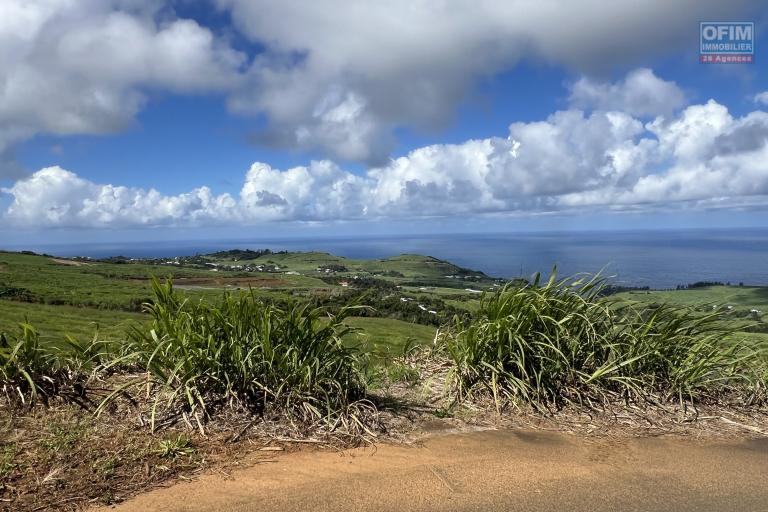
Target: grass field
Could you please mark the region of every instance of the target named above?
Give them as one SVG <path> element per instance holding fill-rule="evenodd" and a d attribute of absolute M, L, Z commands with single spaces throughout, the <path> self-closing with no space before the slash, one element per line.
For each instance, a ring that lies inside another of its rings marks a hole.
<path fill-rule="evenodd" d="M 376 301 L 385 297 L 411 311 L 399 317 L 410 322 L 396 321 L 390 311 L 376 314 L 385 318 L 355 320 L 357 327 L 365 326 L 365 333 L 356 335 L 365 339 L 378 352 L 386 353 L 390 345 L 394 351 L 407 339 L 432 340 L 435 328 L 414 324 L 414 312 L 429 317 L 418 309 L 440 309 L 438 300 L 462 309 L 472 310 L 478 296 L 471 295 L 462 288 L 431 286 L 436 281 L 448 281 L 455 286 L 490 287 L 491 282 L 485 276 L 430 257 L 407 255 L 381 260 L 351 260 L 317 252 L 270 254 L 248 260 L 235 257 L 221 258 L 202 256 L 165 261 L 87 261 L 57 258 L 43 255 L 0 252 L 0 330 L 11 331 L 26 319 L 40 331 L 43 339 L 60 338 L 67 333 L 81 339 L 93 337 L 97 325 L 102 336 L 113 338 L 122 336 L 129 322 L 142 320 L 141 307 L 152 296 L 150 280 L 153 276 L 173 278 L 175 287 L 193 300 L 218 301 L 225 290 L 234 292 L 250 290 L 262 299 L 286 302 L 295 299 L 326 298 L 345 293 L 365 293 L 365 289 L 357 285 L 354 276 L 374 278 L 391 282 L 403 281 L 416 285 L 393 288 L 367 300 Z M 265 271 L 243 271 L 250 262 L 258 261 Z M 475 276 L 484 281 L 467 283 L 461 279 L 447 276 Z M 337 283 L 346 279 L 353 284 L 348 288 Z M 397 297 L 413 301 L 408 304 L 399 304 Z"/>
<path fill-rule="evenodd" d="M 750 335 L 749 338 L 763 342 L 768 341 L 768 326 L 765 322 L 768 318 L 768 287 L 716 286 L 664 291 L 633 291 L 617 294 L 612 298 L 643 306 L 654 304 L 671 304 L 688 308 L 703 314 L 717 310 L 723 313 L 723 320 L 731 326 Z"/>
<path fill-rule="evenodd" d="M 257 296 L 276 299 L 300 298 L 340 291 L 343 287 L 329 284 L 316 277 L 318 266 L 341 262 L 351 265 L 350 261 L 321 253 L 275 254 L 264 258 L 283 266 L 313 275 L 267 272 L 213 272 L 209 269 L 180 268 L 139 263 L 121 264 L 97 262 L 77 262 L 36 255 L 0 252 L 0 290 L 12 291 L 21 289 L 30 296 L 24 301 L 17 301 L 7 294 L 0 301 L 0 332 L 15 332 L 21 322 L 29 322 L 39 331 L 42 340 L 61 340 L 67 334 L 82 340 L 91 339 L 98 328 L 101 337 L 112 340 L 124 339 L 127 326 L 148 321 L 148 316 L 140 312 L 141 304 L 151 297 L 151 276 L 172 277 L 176 288 L 195 301 L 201 299 L 217 301 L 225 290 L 233 291 L 253 289 Z M 397 355 L 406 342 L 427 343 L 433 340 L 436 328 L 388 318 L 351 317 L 346 322 L 359 331 L 349 336 L 350 343 L 359 343 L 379 356 Z M 397 268 L 412 280 L 421 275 L 433 279 L 441 272 L 456 270 L 453 266 L 427 258 L 407 256 L 395 259 L 396 264 L 377 262 L 370 266 L 378 270 Z M 454 289 L 444 288 L 439 291 L 450 297 L 460 297 L 461 293 Z M 415 286 L 403 292 L 419 292 Z M 415 297 L 424 293 L 407 293 Z"/>
<path fill-rule="evenodd" d="M 0 283 L 8 287 L 22 287 L 38 296 L 42 303 L 0 300 L 0 332 L 15 331 L 22 322 L 29 322 L 39 331 L 43 339 L 62 339 L 66 334 L 81 339 L 91 339 L 97 328 L 103 337 L 110 339 L 120 339 L 129 325 L 148 320 L 143 313 L 114 309 L 128 305 L 137 307 L 151 295 L 148 277 L 159 274 L 174 276 L 176 287 L 196 300 L 202 298 L 215 300 L 221 297 L 223 289 L 235 290 L 253 287 L 257 293 L 283 298 L 290 296 L 280 292 L 287 289 L 308 291 L 335 288 L 313 277 L 259 273 L 255 276 L 211 276 L 211 272 L 204 270 L 189 270 L 138 264 L 120 265 L 104 263 L 69 265 L 58 263 L 47 257 L 6 253 L 0 253 Z M 436 328 L 385 318 L 352 317 L 346 323 L 361 330 L 350 337 L 379 353 L 394 353 L 410 339 L 418 343 L 432 342 Z M 65 305 L 56 302 L 99 305 L 99 307 Z M 302 257 L 302 264 L 312 266 L 306 258 Z M 262 280 L 266 288 L 260 287 Z"/>
<path fill-rule="evenodd" d="M 115 310 L 101 310 L 92 308 L 61 305 L 57 306 L 0 300 L 0 332 L 14 332 L 21 322 L 30 322 L 39 332 L 43 340 L 61 340 L 67 335 L 83 340 L 90 340 L 94 335 L 97 328 L 101 338 L 118 341 L 124 338 L 127 328 L 138 323 L 146 323 L 149 317 L 145 314 Z M 359 344 L 381 356 L 398 355 L 403 346 L 410 340 L 415 343 L 424 344 L 432 342 L 436 328 L 387 318 L 351 317 L 345 323 L 360 330 L 348 336 L 351 343 Z"/>
<path fill-rule="evenodd" d="M 697 307 L 704 306 L 731 307 L 736 311 L 748 312 L 753 309 L 759 310 L 762 317 L 768 309 L 768 287 L 713 286 L 681 290 L 661 291 L 635 291 L 625 292 L 615 295 L 616 298 L 645 303 L 672 303 L 687 306 Z"/>
<path fill-rule="evenodd" d="M 217 300 L 224 289 L 234 291 L 251 289 L 259 296 L 281 300 L 341 293 L 344 287 L 326 281 L 329 275 L 342 278 L 358 276 L 405 283 L 394 294 L 420 302 L 438 298 L 448 305 L 471 312 L 477 310 L 479 295 L 466 289 L 491 290 L 493 281 L 483 275 L 428 256 L 403 255 L 382 260 L 354 260 L 319 252 L 263 254 L 257 258 L 239 258 L 237 251 L 220 257 L 212 255 L 196 257 L 196 265 L 160 265 L 142 261 L 129 263 L 87 262 L 59 259 L 40 255 L 0 252 L 0 298 L 28 301 L 0 300 L 0 330 L 9 330 L 26 318 L 46 336 L 60 336 L 66 333 L 79 337 L 92 336 L 97 324 L 104 335 L 119 336 L 130 321 L 142 320 L 141 304 L 151 296 L 150 281 L 151 276 L 173 277 L 176 287 L 194 299 Z M 756 318 L 762 319 L 768 309 L 768 287 L 711 286 L 684 290 L 662 291 L 633 291 L 616 294 L 611 298 L 641 305 L 669 303 L 706 311 L 714 306 L 729 311 L 729 318 L 744 325 Z M 381 318 L 371 319 L 356 319 L 357 327 L 365 326 L 366 336 L 377 349 L 390 345 L 397 347 L 409 336 L 417 340 L 432 340 L 434 328 Z M 223 271 L 224 266 L 249 265 L 273 266 L 273 270 L 261 272 Z M 215 272 L 200 261 L 221 265 L 220 270 Z"/>
<path fill-rule="evenodd" d="M 131 323 L 147 321 L 145 314 L 115 310 L 102 310 L 91 308 L 61 305 L 57 306 L 0 300 L 0 332 L 11 332 L 16 330 L 21 322 L 29 322 L 39 331 L 43 339 L 63 339 L 65 335 L 71 335 L 83 341 L 92 338 L 96 332 L 97 326 L 101 336 L 107 339 L 118 340 L 124 336 L 125 330 Z"/>
<path fill-rule="evenodd" d="M 457 266 L 449 262 L 428 256 L 408 254 L 377 260 L 366 260 L 350 259 L 321 252 L 267 253 L 257 258 L 209 257 L 210 261 L 222 264 L 235 264 L 240 265 L 255 264 L 268 264 L 277 265 L 282 270 L 309 276 L 321 276 L 329 274 L 348 277 L 375 277 L 397 283 L 421 282 L 440 285 L 451 288 L 462 287 L 468 282 L 489 285 L 493 280 L 484 274 Z"/>
<path fill-rule="evenodd" d="M 346 323 L 351 326 L 362 330 L 352 335 L 355 339 L 369 347 L 377 354 L 385 357 L 400 355 L 404 346 L 409 342 L 425 345 L 431 343 L 434 339 L 437 328 L 392 319 L 384 318 L 350 317 Z"/>
<path fill-rule="evenodd" d="M 222 289 L 246 289 L 250 286 L 256 289 L 287 290 L 325 288 L 330 286 L 317 278 L 287 274 L 256 273 L 252 274 L 213 272 L 209 269 L 181 268 L 153 265 L 143 263 L 121 264 L 95 262 L 91 263 L 81 263 L 34 255 L 0 252 L 0 297 L 8 298 L 11 293 L 27 293 L 31 300 L 47 304 L 85 306 L 101 309 L 116 309 L 139 310 L 141 304 L 151 296 L 150 279 L 154 275 L 161 278 L 170 277 L 181 284 L 189 282 L 189 295 L 210 298 L 220 296 Z"/>

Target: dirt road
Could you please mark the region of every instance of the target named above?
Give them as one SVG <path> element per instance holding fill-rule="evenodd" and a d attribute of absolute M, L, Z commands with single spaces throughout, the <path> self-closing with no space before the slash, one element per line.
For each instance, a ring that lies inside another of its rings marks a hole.
<path fill-rule="evenodd" d="M 707 442 L 686 439 L 656 438 L 609 440 L 595 440 L 538 431 L 490 431 L 439 436 L 413 446 L 386 445 L 342 452 L 302 452 L 275 457 L 276 462 L 264 463 L 234 473 L 230 479 L 213 475 L 148 493 L 109 510 L 128 511 L 302 512 L 317 511 L 559 511 L 768 511 L 768 440 Z"/>

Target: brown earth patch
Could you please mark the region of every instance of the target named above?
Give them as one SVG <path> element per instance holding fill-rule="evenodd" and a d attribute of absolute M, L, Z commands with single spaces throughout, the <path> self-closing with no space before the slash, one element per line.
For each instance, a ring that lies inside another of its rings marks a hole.
<path fill-rule="evenodd" d="M 71 266 L 81 266 L 88 265 L 88 263 L 73 260 L 58 258 L 51 258 L 51 261 L 57 264 Z"/>
<path fill-rule="evenodd" d="M 287 281 L 277 278 L 251 277 L 198 277 L 190 278 L 178 277 L 173 280 L 175 286 L 181 287 L 190 286 L 219 288 L 217 287 L 237 287 L 246 288 L 251 287 L 255 288 L 266 287 L 278 287 L 288 285 Z"/>
<path fill-rule="evenodd" d="M 85 506 L 113 505 L 139 495 L 119 510 L 195 511 L 212 510 L 518 510 L 502 496 L 530 497 L 530 489 L 547 489 L 565 475 L 574 501 L 598 507 L 589 510 L 632 509 L 625 501 L 601 501 L 601 494 L 589 491 L 608 484 L 609 498 L 625 499 L 620 483 L 638 478 L 656 493 L 655 475 L 683 475 L 692 485 L 744 490 L 743 473 L 754 476 L 745 492 L 755 492 L 754 479 L 768 493 L 761 476 L 767 473 L 768 414 L 702 410 L 697 419 L 681 411 L 650 415 L 649 411 L 595 414 L 582 411 L 562 411 L 551 416 L 508 412 L 500 418 L 490 410 L 472 409 L 445 411 L 441 402 L 425 403 L 414 395 L 424 389 L 421 385 L 409 390 L 389 388 L 389 406 L 380 402 L 383 431 L 366 450 L 338 451 L 350 438 L 321 432 L 296 433 L 295 426 L 272 416 L 259 419 L 243 413 L 223 412 L 206 424 L 204 434 L 194 418 L 179 415 L 158 419 L 159 431 L 151 433 L 148 422 L 149 399 L 142 392 L 118 401 L 98 418 L 74 405 L 47 408 L 9 409 L 0 404 L 0 510 L 81 510 Z M 582 510 L 556 502 L 534 502 L 524 510 Z M 706 478 L 698 481 L 699 468 L 707 465 L 707 457 L 718 461 Z M 195 486 L 177 485 L 165 491 L 140 494 L 194 478 Z M 682 501 L 701 506 L 696 495 L 684 495 Z M 641 503 L 653 495 L 631 495 Z M 719 509 L 737 510 L 718 500 Z M 92 390 L 103 395 L 110 385 Z M 684 510 L 674 501 L 667 509 Z M 595 479 L 583 479 L 603 470 Z M 310 499 L 324 506 L 312 507 Z"/>
<path fill-rule="evenodd" d="M 278 512 L 329 511 L 442 511 L 497 511 L 520 510 L 549 512 L 553 510 L 594 511 L 632 510 L 657 511 L 677 510 L 681 511 L 762 510 L 768 501 L 768 489 L 763 482 L 768 468 L 765 441 L 708 442 L 676 438 L 650 438 L 615 440 L 591 440 L 559 433 L 499 430 L 438 436 L 414 445 L 383 444 L 339 452 L 302 451 L 277 458 L 272 464 L 260 464 L 225 475 L 207 474 L 192 483 L 182 483 L 141 495 L 112 509 L 123 512 L 272 511 Z"/>

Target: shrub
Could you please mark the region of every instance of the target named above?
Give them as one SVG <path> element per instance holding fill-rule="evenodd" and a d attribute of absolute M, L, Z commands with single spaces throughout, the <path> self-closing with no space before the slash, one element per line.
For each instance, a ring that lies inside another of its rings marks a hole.
<path fill-rule="evenodd" d="M 603 282 L 600 278 L 556 280 L 554 276 L 543 285 L 538 278 L 529 286 L 507 286 L 495 294 L 483 296 L 479 310 L 470 321 L 459 319 L 443 335 L 443 347 L 452 362 L 451 379 L 460 398 L 479 392 L 491 393 L 497 404 L 527 402 L 535 405 L 621 397 L 627 400 L 658 395 L 666 399 L 673 397 L 692 400 L 730 395 L 751 396 L 765 387 L 764 359 L 760 352 L 734 339 L 715 314 L 695 316 L 686 310 L 665 306 L 637 311 L 627 306 L 622 307 L 601 298 Z"/>
<path fill-rule="evenodd" d="M 153 320 L 146 329 L 134 329 L 131 333 L 123 356 L 112 364 L 134 363 L 155 383 L 167 391 L 163 399 L 159 393 L 152 406 L 152 424 L 154 428 L 158 407 L 175 408 L 209 417 L 221 405 L 238 406 L 261 412 L 271 407 L 306 425 L 320 422 L 331 428 L 343 425 L 352 430 L 365 429 L 362 416 L 370 410 L 365 394 L 361 369 L 365 355 L 343 344 L 342 338 L 352 330 L 343 323 L 353 307 L 341 308 L 337 315 L 329 315 L 325 310 L 295 303 L 282 307 L 261 302 L 251 293 L 233 295 L 225 294 L 220 302 L 190 301 L 175 292 L 170 281 L 162 284 L 153 279 L 154 302 L 144 305 Z"/>
<path fill-rule="evenodd" d="M 42 343 L 38 332 L 29 323 L 21 323 L 16 334 L 0 333 L 0 384 L 7 398 L 13 402 L 19 401 L 23 404 L 32 403 L 39 399 L 46 403 L 53 397 L 57 396 L 74 400 L 84 405 L 80 400 L 85 394 L 85 387 L 95 364 L 103 355 L 104 345 L 97 341 L 98 334 L 91 343 L 82 344 L 74 338 L 66 337 L 63 344 Z"/>
<path fill-rule="evenodd" d="M 26 288 L 2 285 L 0 285 L 0 298 L 15 300 L 22 302 L 36 302 L 40 300 L 36 295 Z"/>

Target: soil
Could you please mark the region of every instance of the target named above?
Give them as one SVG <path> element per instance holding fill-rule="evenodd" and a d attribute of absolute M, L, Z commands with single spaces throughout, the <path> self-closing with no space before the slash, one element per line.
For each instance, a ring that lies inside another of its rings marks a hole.
<path fill-rule="evenodd" d="M 249 277 L 214 277 L 204 278 L 174 278 L 174 286 L 178 288 L 193 287 L 238 287 L 245 288 L 252 287 L 256 288 L 261 287 L 277 287 L 286 285 L 287 281 L 275 278 Z"/>
<path fill-rule="evenodd" d="M 70 259 L 51 258 L 51 261 L 58 264 L 70 266 L 80 266 L 87 265 L 87 263 L 79 261 L 69 260 Z"/>
<path fill-rule="evenodd" d="M 208 474 L 190 483 L 181 483 L 146 493 L 108 510 L 121 512 L 270 511 L 352 511 L 512 510 L 543 511 L 561 510 L 586 511 L 640 510 L 649 511 L 765 510 L 768 494 L 763 478 L 768 472 L 768 440 L 700 440 L 676 437 L 628 438 L 593 438 L 536 430 L 497 430 L 435 436 L 411 445 L 383 444 L 338 452 L 311 450 L 282 455 L 228 475 Z"/>
<path fill-rule="evenodd" d="M 102 396 L 130 377 L 120 374 L 108 382 L 93 384 L 90 410 L 71 404 L 16 409 L 0 406 L 0 510 L 80 510 L 84 507 L 120 503 L 116 511 L 327 510 L 639 510 L 757 510 L 768 501 L 768 488 L 761 484 L 768 471 L 768 411 L 763 407 L 718 406 L 607 404 L 602 408 L 565 408 L 548 414 L 531 410 L 496 410 L 493 401 L 452 406 L 442 393 L 445 371 L 435 362 L 420 384 L 391 383 L 376 390 L 379 414 L 369 419 L 372 434 L 365 437 L 301 428 L 273 413 L 255 418 L 246 411 L 223 409 L 204 428 L 193 417 L 159 414 L 157 432 L 151 433 L 147 417 L 154 399 L 142 389 L 117 400 L 96 419 L 91 412 Z M 342 450 L 355 441 L 368 443 L 365 448 Z M 182 438 L 186 441 L 170 452 L 167 447 Z"/>

